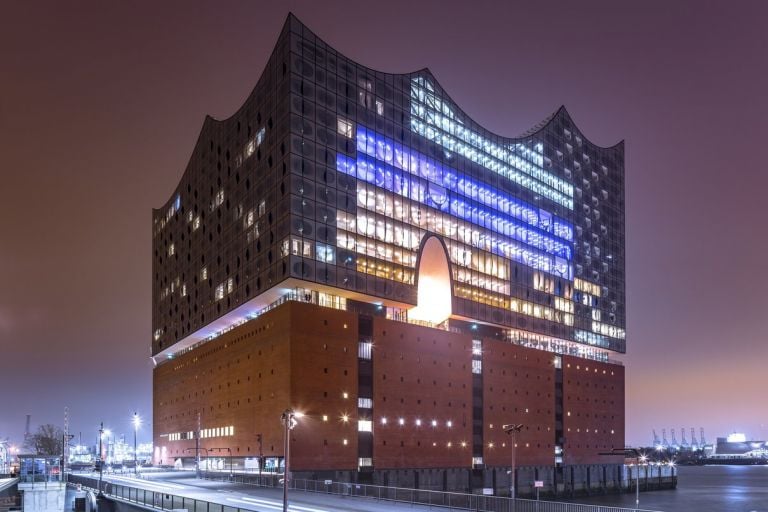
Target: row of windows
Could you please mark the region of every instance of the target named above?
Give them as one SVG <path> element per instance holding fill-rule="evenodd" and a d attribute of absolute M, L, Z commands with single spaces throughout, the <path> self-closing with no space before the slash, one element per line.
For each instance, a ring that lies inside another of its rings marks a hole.
<path fill-rule="evenodd" d="M 234 426 L 226 426 L 224 427 L 208 428 L 200 430 L 200 438 L 225 437 L 234 435 Z M 167 434 L 169 441 L 190 440 L 195 438 L 195 431 L 188 431 L 186 432 L 180 432 Z"/>

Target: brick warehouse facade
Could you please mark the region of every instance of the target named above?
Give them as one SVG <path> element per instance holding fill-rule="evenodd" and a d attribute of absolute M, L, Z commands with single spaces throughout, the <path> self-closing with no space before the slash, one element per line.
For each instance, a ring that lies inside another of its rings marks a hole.
<path fill-rule="evenodd" d="M 232 463 L 236 469 L 279 468 L 283 453 L 282 411 L 290 407 L 305 414 L 291 435 L 291 468 L 302 476 L 441 489 L 508 488 L 512 446 L 502 424 L 523 423 L 515 448 L 520 491 L 538 478 L 553 490 L 582 482 L 608 484 L 619 474 L 616 459 L 598 454 L 624 445 L 624 367 L 611 357 L 625 351 L 623 144 L 603 149 L 585 140 L 562 107 L 532 132 L 513 140 L 492 135 L 464 115 L 426 70 L 404 76 L 374 72 L 343 58 L 290 16 L 261 78 L 242 108 L 226 121 L 206 120 L 184 176 L 168 203 L 153 213 L 153 327 L 155 464 L 190 465 L 198 452 L 208 464 Z M 433 319 L 421 315 L 439 301 L 449 309 Z M 430 282 L 443 280 L 442 293 L 421 294 Z"/>

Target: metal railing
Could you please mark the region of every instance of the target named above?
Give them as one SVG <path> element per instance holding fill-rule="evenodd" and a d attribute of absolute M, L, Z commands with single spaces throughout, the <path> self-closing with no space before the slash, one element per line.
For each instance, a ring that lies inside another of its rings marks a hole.
<path fill-rule="evenodd" d="M 647 509 L 641 509 L 523 499 L 513 499 L 504 497 L 462 493 L 381 486 L 340 482 L 299 479 L 292 479 L 288 488 L 299 491 L 357 497 L 442 508 L 488 512 L 655 512 Z M 239 483 L 272 488 L 281 486 L 280 475 L 236 475 L 232 478 L 218 473 L 203 473 L 201 478 Z"/>
<path fill-rule="evenodd" d="M 479 512 L 655 512 L 650 510 L 618 507 L 504 498 L 503 497 L 457 493 L 334 482 L 327 484 L 323 481 L 305 480 L 297 480 L 292 481 L 291 488 L 299 491 L 323 493 L 345 496 L 373 498 L 379 500 L 443 508 L 450 510 L 467 510 Z M 190 512 L 249 512 L 248 509 L 182 496 L 103 481 L 100 490 L 107 496 L 159 510 L 168 511 L 184 509 Z M 68 483 L 99 491 L 99 481 L 90 477 L 68 474 Z M 277 480 L 265 481 L 266 487 L 276 487 Z M 229 477 L 220 479 L 230 481 Z"/>

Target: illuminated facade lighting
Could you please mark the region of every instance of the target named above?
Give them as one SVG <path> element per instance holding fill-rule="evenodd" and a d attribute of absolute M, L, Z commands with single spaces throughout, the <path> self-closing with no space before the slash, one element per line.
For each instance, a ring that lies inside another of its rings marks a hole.
<path fill-rule="evenodd" d="M 290 469 L 368 473 L 401 469 L 491 471 L 508 464 L 509 446 L 501 425 L 523 420 L 531 426 L 529 437 L 521 440 L 521 464 L 598 464 L 597 453 L 623 443 L 623 368 L 613 358 L 626 351 L 623 146 L 599 147 L 586 139 L 563 108 L 517 138 L 495 135 L 465 114 L 427 69 L 401 75 L 373 71 L 340 55 L 290 16 L 266 72 L 243 107 L 223 121 L 207 119 L 183 177 L 165 204 L 152 213 L 152 326 L 148 330 L 152 351 L 155 398 L 153 423 L 157 464 L 188 464 L 195 450 L 226 446 L 254 468 L 280 469 L 282 440 L 275 436 L 274 413 L 301 405 L 309 414 L 297 429 Z M 510 407 L 509 394 L 524 388 L 522 378 L 537 385 L 536 394 L 558 397 L 555 410 L 520 392 Z M 615 415 L 593 410 L 598 390 L 603 407 L 617 407 Z"/>

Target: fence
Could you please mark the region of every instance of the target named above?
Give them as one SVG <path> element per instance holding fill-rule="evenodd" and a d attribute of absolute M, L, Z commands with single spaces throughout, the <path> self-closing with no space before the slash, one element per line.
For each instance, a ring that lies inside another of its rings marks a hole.
<path fill-rule="evenodd" d="M 519 499 L 514 500 L 502 497 L 367 485 L 309 480 L 294 480 L 291 485 L 292 490 L 372 499 L 456 510 L 467 510 L 481 512 L 654 512 L 649 510 L 629 508 Z M 185 509 L 190 512 L 250 512 L 246 509 L 207 501 L 103 481 L 100 489 L 108 496 L 160 510 L 166 511 Z M 268 487 L 279 487 L 279 479 L 264 474 L 258 484 L 242 475 L 237 475 L 232 479 L 219 475 L 213 479 L 209 473 L 206 478 L 225 481 L 233 481 Z M 71 484 L 80 484 L 84 487 L 98 491 L 98 479 L 70 474 L 67 481 Z"/>

